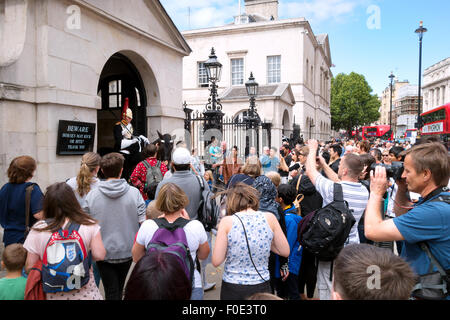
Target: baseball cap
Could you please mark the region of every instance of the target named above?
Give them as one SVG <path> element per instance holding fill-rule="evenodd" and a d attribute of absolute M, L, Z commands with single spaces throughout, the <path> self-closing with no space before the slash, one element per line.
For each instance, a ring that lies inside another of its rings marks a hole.
<path fill-rule="evenodd" d="M 172 154 L 172 160 L 175 164 L 179 165 L 184 164 L 190 164 L 191 159 L 191 155 L 187 148 L 179 147 L 177 148 L 176 148 Z"/>

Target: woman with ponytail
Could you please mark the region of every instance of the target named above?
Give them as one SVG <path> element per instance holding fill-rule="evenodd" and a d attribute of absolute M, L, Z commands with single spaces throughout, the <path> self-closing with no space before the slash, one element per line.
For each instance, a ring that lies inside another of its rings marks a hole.
<path fill-rule="evenodd" d="M 98 154 L 93 152 L 89 152 L 83 155 L 80 169 L 76 177 L 74 177 L 68 180 L 67 183 L 73 190 L 78 201 L 83 208 L 86 196 L 89 192 L 91 190 L 97 187 L 99 181 L 97 177 L 98 170 L 99 172 L 101 156 Z"/>

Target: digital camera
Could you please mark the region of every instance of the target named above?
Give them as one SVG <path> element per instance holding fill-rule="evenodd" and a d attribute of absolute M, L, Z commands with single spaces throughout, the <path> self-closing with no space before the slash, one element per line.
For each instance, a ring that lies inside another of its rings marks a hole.
<path fill-rule="evenodd" d="M 376 167 L 379 166 L 385 167 L 387 176 L 389 178 L 393 178 L 395 182 L 396 181 L 401 178 L 404 168 L 403 162 L 399 161 L 393 161 L 392 164 L 388 165 L 384 164 L 377 164 L 375 163 L 371 165 L 370 170 L 375 170 Z"/>

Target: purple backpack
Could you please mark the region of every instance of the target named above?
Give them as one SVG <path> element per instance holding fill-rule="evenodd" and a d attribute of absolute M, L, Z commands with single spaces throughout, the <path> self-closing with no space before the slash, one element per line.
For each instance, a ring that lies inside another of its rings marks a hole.
<path fill-rule="evenodd" d="M 180 217 L 172 223 L 170 223 L 164 218 L 153 219 L 159 228 L 154 234 L 150 242 L 147 247 L 147 252 L 160 251 L 167 252 L 173 254 L 177 257 L 190 281 L 193 282 L 194 264 L 187 241 L 186 234 L 183 227 L 191 221 Z"/>

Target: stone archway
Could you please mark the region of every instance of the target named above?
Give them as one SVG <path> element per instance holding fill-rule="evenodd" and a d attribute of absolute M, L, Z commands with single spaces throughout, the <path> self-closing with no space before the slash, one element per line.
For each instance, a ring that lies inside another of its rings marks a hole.
<path fill-rule="evenodd" d="M 132 123 L 134 130 L 134 134 L 148 136 L 148 110 L 150 105 L 159 105 L 159 91 L 156 80 L 151 69 L 143 57 L 131 51 L 121 51 L 112 55 L 103 66 L 99 80 L 97 91 L 101 99 L 101 110 L 97 110 L 97 124 L 98 128 L 97 141 L 97 149 L 100 154 L 104 154 L 112 151 L 114 146 L 113 128 L 116 123 L 121 120 L 121 113 L 125 98 L 129 98 L 129 106 L 133 113 L 133 119 Z"/>

